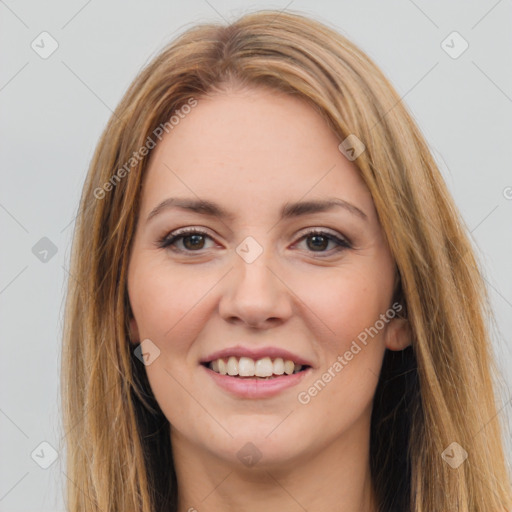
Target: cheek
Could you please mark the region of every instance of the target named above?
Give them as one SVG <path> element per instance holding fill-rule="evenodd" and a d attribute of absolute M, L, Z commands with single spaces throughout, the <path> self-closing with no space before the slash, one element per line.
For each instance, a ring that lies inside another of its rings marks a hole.
<path fill-rule="evenodd" d="M 129 276 L 129 294 L 131 306 L 138 328 L 140 340 L 150 339 L 158 348 L 160 352 L 153 362 L 145 367 L 150 386 L 162 410 L 171 423 L 188 414 L 190 407 L 190 396 L 185 392 L 183 387 L 189 377 L 190 369 L 187 358 L 192 342 L 199 334 L 204 325 L 197 315 L 209 315 L 204 310 L 206 302 L 205 297 L 212 286 L 206 275 L 199 275 L 191 270 L 183 269 L 177 272 L 175 268 L 171 270 L 169 263 L 156 265 L 150 259 L 140 255 L 132 260 Z"/>
<path fill-rule="evenodd" d="M 130 276 L 130 300 L 141 338 L 150 338 L 160 345 L 168 345 L 169 341 L 184 339 L 184 330 L 192 328 L 200 323 L 192 323 L 186 320 L 191 316 L 191 312 L 200 310 L 200 301 L 205 298 L 213 284 L 208 278 L 208 274 L 200 275 L 191 268 L 178 271 L 167 264 L 157 265 L 146 264 L 141 258 L 141 262 L 134 261 L 136 266 Z"/>
<path fill-rule="evenodd" d="M 306 303 L 328 329 L 321 332 L 327 332 L 337 350 L 341 350 L 361 333 L 375 324 L 381 314 L 387 310 L 391 293 L 390 280 L 383 281 L 374 269 L 338 269 L 322 281 L 309 282 L 304 286 L 302 296 L 307 297 Z"/>
<path fill-rule="evenodd" d="M 379 277 L 379 269 L 364 268 L 338 269 L 314 295 L 310 293 L 308 303 L 313 311 L 318 311 L 323 324 L 328 326 L 329 330 L 323 329 L 321 334 L 316 337 L 317 350 L 322 356 L 322 362 L 317 379 L 311 388 L 302 390 L 301 403 L 311 402 L 309 406 L 320 415 L 324 409 L 344 410 L 344 421 L 354 421 L 371 402 L 377 383 L 385 347 L 382 339 L 387 324 L 378 319 L 388 310 L 392 287 L 392 281 L 388 275 Z"/>
<path fill-rule="evenodd" d="M 377 269 L 363 268 L 357 269 L 353 267 L 349 269 L 339 269 L 321 286 L 316 288 L 316 293 L 310 293 L 307 302 L 312 311 L 317 312 L 322 324 L 328 328 L 317 329 L 309 328 L 316 333 L 315 340 L 316 348 L 321 360 L 320 380 L 324 374 L 323 382 L 328 382 L 324 388 L 321 383 L 317 387 L 321 396 L 314 407 L 322 407 L 321 404 L 333 406 L 343 406 L 355 414 L 371 401 L 376 386 L 385 349 L 383 338 L 386 324 L 383 324 L 379 317 L 387 311 L 392 290 L 392 281 L 387 277 L 383 280 Z M 316 396 L 316 391 L 312 390 L 311 396 Z M 379 328 L 375 328 L 377 321 Z"/>

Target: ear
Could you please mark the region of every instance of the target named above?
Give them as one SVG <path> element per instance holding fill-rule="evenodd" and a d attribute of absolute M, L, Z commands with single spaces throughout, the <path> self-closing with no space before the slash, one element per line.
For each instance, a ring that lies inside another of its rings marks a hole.
<path fill-rule="evenodd" d="M 409 322 L 403 318 L 394 318 L 389 322 L 384 336 L 386 348 L 393 351 L 399 351 L 404 349 L 412 343 L 412 334 Z"/>
<path fill-rule="evenodd" d="M 140 338 L 137 323 L 134 317 L 130 315 L 129 326 L 129 331 L 130 342 L 134 344 L 136 344 L 140 342 Z"/>

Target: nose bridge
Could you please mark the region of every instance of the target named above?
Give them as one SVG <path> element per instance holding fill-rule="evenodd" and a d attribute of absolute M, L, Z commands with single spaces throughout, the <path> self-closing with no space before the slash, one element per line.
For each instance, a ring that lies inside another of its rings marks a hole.
<path fill-rule="evenodd" d="M 275 274 L 276 262 L 276 255 L 272 248 L 263 246 L 252 237 L 248 237 L 237 246 L 233 259 L 233 269 L 229 278 L 220 303 L 220 314 L 227 319 L 236 317 L 250 324 L 259 324 L 269 319 L 286 318 L 291 314 L 290 298 L 286 287 Z"/>
<path fill-rule="evenodd" d="M 245 288 L 256 288 L 255 292 L 259 288 L 269 293 L 276 283 L 271 283 L 275 278 L 270 269 L 275 258 L 271 251 L 267 249 L 254 259 L 247 260 L 238 254 L 235 258 L 235 272 L 237 275 L 237 284 L 241 285 Z"/>
<path fill-rule="evenodd" d="M 233 281 L 236 293 L 239 298 L 247 294 L 260 294 L 265 295 L 265 300 L 276 296 L 278 284 L 274 275 L 270 270 L 271 266 L 275 266 L 275 254 L 271 248 L 267 246 L 265 248 L 252 237 L 247 237 L 236 249 L 236 254 L 234 258 L 235 272 L 236 276 Z"/>

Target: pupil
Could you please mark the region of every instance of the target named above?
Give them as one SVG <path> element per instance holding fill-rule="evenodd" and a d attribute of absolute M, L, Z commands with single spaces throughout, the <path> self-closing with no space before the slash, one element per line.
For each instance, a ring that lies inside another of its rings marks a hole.
<path fill-rule="evenodd" d="M 309 239 L 313 242 L 312 246 L 314 248 L 318 248 L 325 249 L 328 243 L 328 241 L 326 237 L 319 235 L 312 235 Z M 316 240 L 317 242 L 320 241 L 320 244 L 314 242 Z"/>
<path fill-rule="evenodd" d="M 184 244 L 188 249 L 201 248 L 202 248 L 202 244 L 201 243 L 199 248 L 196 244 L 199 240 L 199 244 L 200 243 L 203 236 L 199 234 L 192 234 L 194 235 L 189 235 L 183 239 Z M 194 240 L 191 247 L 188 246 L 191 245 L 187 243 L 187 240 L 191 240 L 193 239 Z M 202 240 L 203 242 L 204 244 L 204 240 Z"/>

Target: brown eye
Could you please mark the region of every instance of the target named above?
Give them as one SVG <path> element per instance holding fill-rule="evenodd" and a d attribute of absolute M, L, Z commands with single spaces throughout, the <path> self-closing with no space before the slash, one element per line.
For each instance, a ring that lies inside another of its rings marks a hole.
<path fill-rule="evenodd" d="M 331 253 L 336 253 L 352 247 L 351 243 L 345 239 L 325 231 L 311 231 L 303 235 L 299 241 L 300 242 L 306 239 L 306 246 L 309 251 L 321 254 L 325 253 L 328 255 Z M 328 249 L 330 243 L 334 244 L 331 250 Z"/>
<path fill-rule="evenodd" d="M 190 235 L 182 236 L 183 244 L 187 249 L 191 250 L 198 249 L 202 249 L 204 245 L 204 236 L 200 234 L 194 234 Z"/>
<path fill-rule="evenodd" d="M 326 249 L 328 245 L 330 240 L 327 237 L 314 234 L 316 235 L 311 235 L 307 237 L 307 240 L 311 242 L 310 244 L 308 241 L 308 247 L 316 251 L 317 249 L 324 250 Z"/>
<path fill-rule="evenodd" d="M 198 252 L 209 247 L 205 247 L 206 240 L 211 238 L 206 232 L 193 228 L 180 230 L 165 236 L 156 243 L 159 248 L 168 248 L 177 252 Z M 182 247 L 178 246 L 181 241 Z"/>

